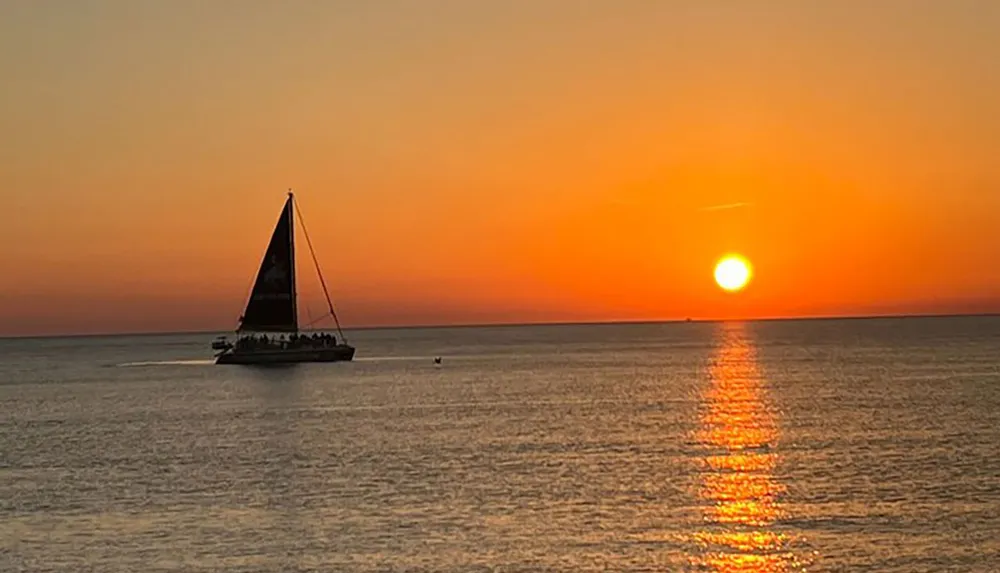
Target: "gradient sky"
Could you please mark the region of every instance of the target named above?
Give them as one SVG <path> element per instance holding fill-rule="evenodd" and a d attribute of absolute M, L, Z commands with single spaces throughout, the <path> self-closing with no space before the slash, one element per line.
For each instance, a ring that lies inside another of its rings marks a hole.
<path fill-rule="evenodd" d="M 234 326 L 288 187 L 295 189 L 342 318 L 349 325 L 791 316 L 843 314 L 1000 311 L 1000 2 L 964 0 L 802 1 L 493 1 L 9 0 L 0 4 L 0 334 L 226 329 Z M 755 282 L 741 295 L 723 294 L 712 282 L 713 263 L 729 250 L 742 253 L 755 263 Z M 310 266 L 300 266 L 306 307 L 322 309 Z"/>

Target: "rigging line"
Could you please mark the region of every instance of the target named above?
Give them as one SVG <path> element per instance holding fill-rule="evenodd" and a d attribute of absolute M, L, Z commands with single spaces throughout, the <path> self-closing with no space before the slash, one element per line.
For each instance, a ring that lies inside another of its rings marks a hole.
<path fill-rule="evenodd" d="M 307 303 L 305 306 L 305 311 L 309 322 L 307 326 L 312 324 L 312 318 L 309 306 Z"/>
<path fill-rule="evenodd" d="M 243 308 L 244 309 L 238 320 L 239 324 L 236 329 L 236 333 L 242 332 L 242 325 L 245 313 L 251 302 L 251 299 L 256 282 L 257 276 L 255 274 L 250 277 L 248 285 L 246 289 L 246 293 L 244 298 L 245 302 Z M 258 269 L 259 267 L 261 263 L 258 263 Z M 265 252 L 265 258 L 266 256 L 266 250 Z"/>
<path fill-rule="evenodd" d="M 304 328 L 308 328 L 311 327 L 317 323 L 331 315 L 327 314 L 324 314 L 324 315 L 311 321 L 304 325 Z"/>
<path fill-rule="evenodd" d="M 239 324 L 236 329 L 237 333 L 241 332 L 242 328 L 242 324 L 245 313 L 245 307 L 249 305 L 252 294 L 253 288 L 255 285 L 256 280 L 256 276 L 252 276 L 250 280 L 250 284 L 248 285 L 244 299 L 246 302 L 244 305 L 244 311 L 241 315 L 238 320 Z"/>
<path fill-rule="evenodd" d="M 346 342 L 346 338 L 343 333 L 330 296 L 314 250 L 300 209 L 298 205 L 298 201 L 294 201 L 294 207 L 304 234 L 315 267 L 327 302 L 330 313 L 334 320 L 338 333 L 342 339 Z"/>

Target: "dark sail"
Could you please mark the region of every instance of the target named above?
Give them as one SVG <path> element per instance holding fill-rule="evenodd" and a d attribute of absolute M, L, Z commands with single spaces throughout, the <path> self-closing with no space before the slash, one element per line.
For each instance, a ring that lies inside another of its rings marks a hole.
<path fill-rule="evenodd" d="M 298 330 L 295 294 L 295 268 L 293 214 L 292 197 L 290 193 L 283 209 L 268 246 L 241 322 L 240 331 L 255 331 L 294 332 Z"/>

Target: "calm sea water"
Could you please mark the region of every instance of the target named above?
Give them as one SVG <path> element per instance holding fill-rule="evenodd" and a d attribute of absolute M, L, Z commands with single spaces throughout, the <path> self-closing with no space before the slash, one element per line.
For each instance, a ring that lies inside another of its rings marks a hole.
<path fill-rule="evenodd" d="M 358 331 L 348 335 L 359 349 L 356 363 L 260 369 L 210 364 L 209 335 L 0 340 L 0 572 L 278 571 L 858 571 L 1000 571 L 1000 320 L 991 317 L 751 323 L 516 327 Z"/>

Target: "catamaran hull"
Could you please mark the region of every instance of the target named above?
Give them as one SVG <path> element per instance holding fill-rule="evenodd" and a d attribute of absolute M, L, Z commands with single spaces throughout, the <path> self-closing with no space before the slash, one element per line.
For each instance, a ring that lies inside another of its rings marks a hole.
<path fill-rule="evenodd" d="M 242 351 L 227 350 L 217 356 L 216 364 L 259 365 L 328 362 L 350 361 L 354 358 L 355 348 L 348 345 L 338 345 L 333 347 L 313 349 L 285 349 Z"/>

